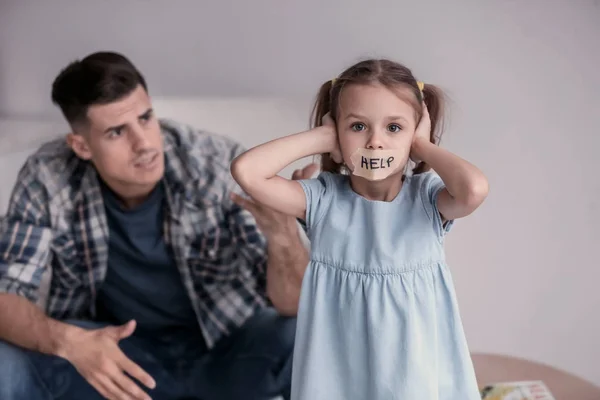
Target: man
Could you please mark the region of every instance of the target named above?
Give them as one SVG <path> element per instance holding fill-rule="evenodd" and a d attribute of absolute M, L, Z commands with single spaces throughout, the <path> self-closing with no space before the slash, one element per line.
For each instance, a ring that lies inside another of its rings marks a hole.
<path fill-rule="evenodd" d="M 66 139 L 48 143 L 28 159 L 19 174 L 7 214 L 0 224 L 0 399 L 24 399 L 77 399 L 102 397 L 112 399 L 267 399 L 289 396 L 295 319 L 301 282 L 308 258 L 295 221 L 241 197 L 229 173 L 229 162 L 244 149 L 227 138 L 206 133 L 154 116 L 144 77 L 123 55 L 101 51 L 67 66 L 53 83 L 52 96 L 73 130 Z M 52 271 L 45 313 L 37 308 L 43 276 Z M 315 172 L 313 164 L 296 175 L 303 179 Z"/>

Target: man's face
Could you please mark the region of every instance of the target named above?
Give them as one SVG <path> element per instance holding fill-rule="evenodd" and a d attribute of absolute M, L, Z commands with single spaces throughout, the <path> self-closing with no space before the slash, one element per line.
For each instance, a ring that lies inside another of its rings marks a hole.
<path fill-rule="evenodd" d="M 128 200 L 145 197 L 162 178 L 164 171 L 163 141 L 159 124 L 152 110 L 150 98 L 142 86 L 138 86 L 135 90 L 120 100 L 104 105 L 93 105 L 88 109 L 87 118 L 88 122 L 87 126 L 78 128 L 76 134 L 70 134 L 67 141 L 80 158 L 91 161 L 104 181 L 120 196 Z"/>

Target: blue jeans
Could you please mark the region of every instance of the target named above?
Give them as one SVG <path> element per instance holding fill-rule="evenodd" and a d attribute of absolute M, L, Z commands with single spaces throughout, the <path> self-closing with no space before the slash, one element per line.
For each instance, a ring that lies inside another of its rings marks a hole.
<path fill-rule="evenodd" d="M 142 386 L 153 400 L 170 399 L 226 400 L 269 400 L 279 396 L 290 399 L 292 356 L 296 322 L 295 318 L 282 317 L 272 309 L 265 309 L 258 312 L 242 327 L 209 351 L 202 350 L 202 345 L 176 342 L 162 348 L 134 335 L 119 342 L 124 353 L 153 377 L 156 382 L 155 390 L 151 390 Z M 0 400 L 101 399 L 100 395 L 83 378 L 69 362 L 61 358 L 30 351 L 0 341 Z M 85 328 L 98 328 L 104 325 L 91 322 L 68 321 Z"/>

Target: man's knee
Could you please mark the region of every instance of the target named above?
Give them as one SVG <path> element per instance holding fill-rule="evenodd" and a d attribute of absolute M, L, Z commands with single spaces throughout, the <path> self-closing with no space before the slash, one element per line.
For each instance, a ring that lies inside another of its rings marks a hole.
<path fill-rule="evenodd" d="M 267 308 L 258 311 L 248 322 L 247 330 L 247 334 L 252 337 L 256 347 L 254 350 L 268 354 L 278 358 L 281 357 L 285 358 L 293 352 L 296 327 L 296 318 L 282 316 L 275 310 L 271 308 Z"/>
<path fill-rule="evenodd" d="M 35 372 L 29 359 L 27 351 L 4 341 L 0 340 L 0 399 L 6 400 L 32 398 L 29 394 L 39 385 L 36 379 Z"/>
<path fill-rule="evenodd" d="M 216 349 L 212 356 L 214 363 L 206 366 L 205 379 L 213 397 L 225 399 L 246 399 L 250 400 L 265 399 L 271 399 L 280 396 L 288 398 L 291 382 L 291 370 L 296 322 L 296 318 L 280 316 L 274 309 L 263 309 L 258 311 L 236 332 L 229 339 Z"/>
<path fill-rule="evenodd" d="M 254 360 L 254 368 L 263 370 L 254 376 L 253 382 L 247 382 L 246 386 L 241 378 L 242 387 L 246 387 L 247 398 L 258 399 L 281 396 L 289 400 L 291 384 L 291 374 L 296 326 L 296 318 L 282 316 L 273 309 L 264 309 L 257 312 L 249 322 L 247 334 L 253 344 L 247 347 L 247 353 L 241 357 L 247 356 L 249 360 Z"/>

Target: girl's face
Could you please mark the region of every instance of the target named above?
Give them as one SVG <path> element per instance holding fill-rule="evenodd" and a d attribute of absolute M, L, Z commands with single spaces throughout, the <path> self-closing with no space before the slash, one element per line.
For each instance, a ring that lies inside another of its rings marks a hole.
<path fill-rule="evenodd" d="M 343 88 L 340 99 L 336 123 L 340 147 L 345 164 L 350 170 L 354 170 L 352 156 L 358 149 L 383 150 L 393 150 L 401 167 L 395 172 L 394 176 L 403 172 L 409 157 L 412 142 L 416 127 L 416 112 L 413 104 L 409 100 L 414 96 L 409 89 L 400 87 L 393 91 L 381 85 L 364 85 L 352 84 Z"/>

